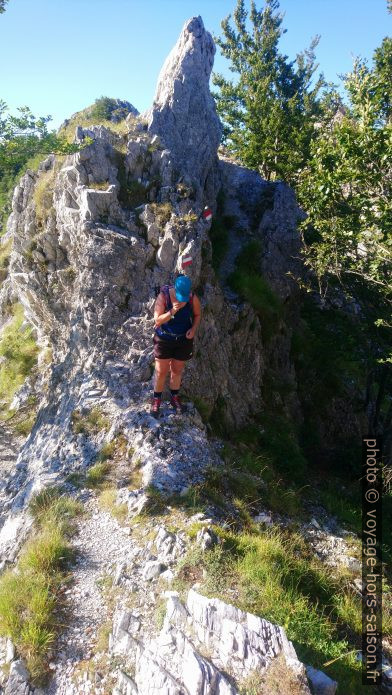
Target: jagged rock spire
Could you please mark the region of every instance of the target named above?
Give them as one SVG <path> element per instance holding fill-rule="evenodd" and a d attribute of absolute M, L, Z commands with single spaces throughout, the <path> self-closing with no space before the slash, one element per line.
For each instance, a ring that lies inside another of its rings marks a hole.
<path fill-rule="evenodd" d="M 203 189 L 208 175 L 215 161 L 222 130 L 222 126 L 216 113 L 214 101 L 209 89 L 209 81 L 216 49 L 211 34 L 205 30 L 202 18 L 198 16 L 192 18 L 186 22 L 177 42 L 168 56 L 160 72 L 153 106 L 148 113 L 149 131 L 159 136 L 164 144 L 171 152 L 175 165 L 181 174 L 190 179 L 198 190 Z"/>

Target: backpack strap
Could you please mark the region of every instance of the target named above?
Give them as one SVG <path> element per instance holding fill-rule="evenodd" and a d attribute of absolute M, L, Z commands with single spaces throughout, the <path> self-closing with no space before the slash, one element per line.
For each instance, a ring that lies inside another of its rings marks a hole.
<path fill-rule="evenodd" d="M 169 289 L 169 285 L 164 285 L 161 287 L 161 291 L 164 297 L 165 301 L 165 306 L 166 310 L 169 310 L 169 306 L 171 303 L 171 301 Z"/>

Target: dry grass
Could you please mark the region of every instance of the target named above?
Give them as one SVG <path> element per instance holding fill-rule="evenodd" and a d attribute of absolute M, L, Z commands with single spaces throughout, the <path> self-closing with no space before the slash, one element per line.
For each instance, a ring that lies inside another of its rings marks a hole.
<path fill-rule="evenodd" d="M 109 181 L 103 181 L 99 182 L 91 182 L 87 185 L 89 189 L 106 191 L 108 189 L 109 185 Z"/>
<path fill-rule="evenodd" d="M 80 126 L 84 128 L 88 128 L 95 125 L 101 125 L 119 136 L 123 136 L 127 135 L 129 131 L 129 127 L 125 120 L 115 123 L 111 121 L 100 118 L 90 114 L 91 107 L 90 107 L 77 113 L 69 122 L 66 126 L 60 129 L 59 136 L 63 136 L 68 143 L 70 144 L 74 142 L 76 128 Z"/>
<path fill-rule="evenodd" d="M 40 173 L 34 190 L 33 197 L 35 205 L 36 219 L 39 227 L 44 227 L 51 214 L 54 214 L 53 201 L 53 195 L 55 182 L 58 174 L 65 161 L 65 155 L 57 155 L 51 169 Z"/>
<path fill-rule="evenodd" d="M 287 665 L 284 655 L 282 653 L 272 660 L 272 661 L 266 672 L 262 674 L 258 671 L 251 672 L 241 683 L 239 689 L 240 695 L 304 695 L 305 691 L 304 686 L 294 672 Z"/>
<path fill-rule="evenodd" d="M 100 508 L 108 512 L 120 523 L 125 523 L 128 513 L 128 508 L 125 503 L 121 504 L 116 504 L 117 490 L 114 488 L 107 488 L 101 492 L 98 500 Z"/>
<path fill-rule="evenodd" d="M 153 213 L 158 222 L 158 224 L 162 226 L 166 224 L 170 220 L 173 209 L 171 204 L 167 202 L 168 203 L 151 203 L 150 206 Z"/>

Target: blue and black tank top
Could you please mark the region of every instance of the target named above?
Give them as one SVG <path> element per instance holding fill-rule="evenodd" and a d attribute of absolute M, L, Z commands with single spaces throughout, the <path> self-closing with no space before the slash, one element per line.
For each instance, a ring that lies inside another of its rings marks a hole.
<path fill-rule="evenodd" d="M 189 300 L 169 321 L 155 329 L 156 334 L 163 339 L 175 340 L 181 337 L 186 338 L 186 332 L 193 326 L 193 315 L 192 302 Z M 166 299 L 166 311 L 169 311 L 173 307 L 168 286 L 161 289 Z"/>

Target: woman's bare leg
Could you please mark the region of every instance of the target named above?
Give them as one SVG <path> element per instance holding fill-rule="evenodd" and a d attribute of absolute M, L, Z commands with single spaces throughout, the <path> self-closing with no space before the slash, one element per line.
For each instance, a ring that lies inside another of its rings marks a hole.
<path fill-rule="evenodd" d="M 163 391 L 167 375 L 169 374 L 171 359 L 155 359 L 155 383 L 154 388 L 155 392 L 161 392 Z"/>
<path fill-rule="evenodd" d="M 170 361 L 170 389 L 177 390 L 180 388 L 181 383 L 182 375 L 185 365 L 185 361 L 176 360 L 175 358 Z"/>

